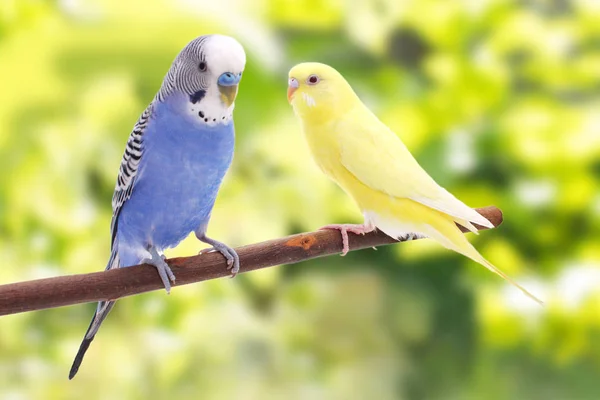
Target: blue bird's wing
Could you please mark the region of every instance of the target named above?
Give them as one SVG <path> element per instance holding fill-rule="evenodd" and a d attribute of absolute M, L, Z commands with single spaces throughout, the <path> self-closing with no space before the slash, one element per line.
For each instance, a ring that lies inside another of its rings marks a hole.
<path fill-rule="evenodd" d="M 144 111 L 136 123 L 128 139 L 121 163 L 119 172 L 112 200 L 112 204 L 113 214 L 111 222 L 111 254 L 110 259 L 106 268 L 107 270 L 119 267 L 119 263 L 116 242 L 119 215 L 123 206 L 131 196 L 136 180 L 139 165 L 143 155 L 143 136 L 152 112 L 153 106 L 152 102 Z"/>

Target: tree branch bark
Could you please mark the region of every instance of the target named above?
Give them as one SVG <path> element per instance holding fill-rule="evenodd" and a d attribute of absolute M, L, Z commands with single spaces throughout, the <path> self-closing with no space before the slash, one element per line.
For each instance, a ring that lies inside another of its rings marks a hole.
<path fill-rule="evenodd" d="M 154 267 L 147 265 L 140 265 L 120 269 L 84 274 L 64 276 L 0 285 L 0 315 L 4 315 L 104 300 L 111 300 L 164 288 Z M 299 234 L 240 247 L 236 249 L 240 257 L 240 273 L 246 272 L 282 264 L 290 264 L 342 252 L 342 244 L 339 232 L 326 230 Z M 174 286 L 178 286 L 228 276 L 224 258 L 218 253 L 213 252 L 184 258 L 175 258 L 167 260 L 177 278 Z M 349 234 L 349 244 L 351 251 L 372 247 L 396 243 L 397 241 L 378 231 L 363 235 Z M 496 227 L 503 222 L 502 212 L 498 208 L 491 206 L 475 209 Z"/>

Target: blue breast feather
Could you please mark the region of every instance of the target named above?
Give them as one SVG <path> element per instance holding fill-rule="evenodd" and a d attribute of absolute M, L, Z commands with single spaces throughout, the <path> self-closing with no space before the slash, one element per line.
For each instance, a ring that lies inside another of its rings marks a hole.
<path fill-rule="evenodd" d="M 234 146 L 234 130 L 232 121 L 211 127 L 206 125 L 197 117 L 190 116 L 182 112 L 181 107 L 190 107 L 191 103 L 178 99 L 167 99 L 155 106 L 143 136 L 143 152 L 131 197 L 123 206 L 118 219 L 117 243 L 121 266 L 135 265 L 148 255 L 144 250 L 153 245 L 160 251 L 176 245 L 194 231 L 205 231 L 221 182 L 232 161 Z"/>

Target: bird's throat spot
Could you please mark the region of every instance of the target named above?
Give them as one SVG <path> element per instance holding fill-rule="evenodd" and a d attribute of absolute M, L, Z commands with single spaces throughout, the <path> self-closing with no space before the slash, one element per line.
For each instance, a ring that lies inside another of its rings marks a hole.
<path fill-rule="evenodd" d="M 204 90 L 198 90 L 198 91 L 194 93 L 189 96 L 190 101 L 192 104 L 196 104 L 202 100 L 206 94 L 206 91 Z"/>

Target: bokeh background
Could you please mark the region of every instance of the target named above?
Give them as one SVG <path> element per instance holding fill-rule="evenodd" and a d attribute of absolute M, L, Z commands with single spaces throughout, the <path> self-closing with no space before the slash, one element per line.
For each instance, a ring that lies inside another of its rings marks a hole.
<path fill-rule="evenodd" d="M 600 399 L 600 3 L 592 0 L 453 0 L 160 1 L 0 0 L 0 283 L 103 270 L 109 253 L 110 201 L 122 152 L 133 123 L 153 97 L 177 52 L 190 40 L 202 34 L 217 32 L 234 36 L 247 48 L 248 61 L 236 107 L 237 144 L 233 166 L 223 185 L 209 229 L 211 236 L 237 246 L 317 228 L 328 223 L 362 221 L 353 203 L 315 168 L 285 96 L 288 68 L 300 61 L 323 61 L 343 72 L 365 102 L 396 132 L 435 179 L 472 207 L 494 204 L 504 210 L 505 224 L 471 239 L 485 256 L 548 303 L 543 309 L 476 264 L 427 241 L 412 242 L 266 270 L 175 289 L 169 297 L 160 291 L 121 300 L 107 319 L 73 382 L 67 380 L 68 370 L 96 305 L 90 304 L 2 317 L 0 321 L 0 399 L 158 398 L 253 399 Z M 195 255 L 201 245 L 192 237 L 168 255 Z"/>

